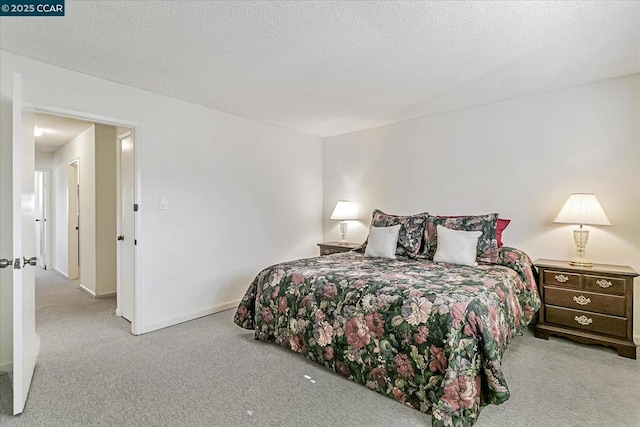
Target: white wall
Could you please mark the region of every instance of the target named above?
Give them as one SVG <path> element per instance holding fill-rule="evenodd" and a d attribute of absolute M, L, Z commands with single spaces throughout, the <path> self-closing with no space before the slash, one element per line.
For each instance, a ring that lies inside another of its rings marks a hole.
<path fill-rule="evenodd" d="M 317 255 L 317 244 L 322 237 L 322 140 L 313 137 L 41 63 L 0 51 L 1 86 L 3 96 L 10 94 L 12 72 L 20 72 L 23 76 L 25 102 L 113 118 L 136 124 L 135 142 L 138 167 L 138 241 L 137 326 L 142 333 L 235 305 L 253 278 L 263 268 L 278 261 Z M 160 197 L 168 198 L 169 210 L 159 210 Z"/>
<path fill-rule="evenodd" d="M 350 226 L 350 240 L 365 240 L 372 209 L 378 208 L 390 213 L 409 214 L 425 211 L 441 215 L 500 213 L 501 217 L 513 219 L 503 236 L 505 244 L 523 249 L 533 258 L 570 259 L 575 253 L 571 225 L 553 224 L 553 220 L 571 192 L 594 192 L 612 223 L 612 227 L 592 227 L 586 256 L 596 262 L 629 265 L 640 272 L 640 81 L 638 74 L 420 119 L 326 139 L 324 143 L 324 238 L 331 241 L 339 238 L 338 223 L 328 219 L 337 199 L 347 199 L 359 204 L 361 221 Z M 635 335 L 640 335 L 640 292 L 636 292 Z"/>
<path fill-rule="evenodd" d="M 81 285 L 95 293 L 95 220 L 95 153 L 95 126 L 91 126 L 56 151 L 51 162 L 52 169 L 53 195 L 53 219 L 53 234 L 52 239 L 53 243 L 52 264 L 54 269 L 68 276 L 68 215 L 67 166 L 74 161 L 79 160 L 80 212 L 80 265 Z"/>
<path fill-rule="evenodd" d="M 40 152 L 36 151 L 35 156 L 35 166 L 36 170 L 42 170 L 51 169 L 51 163 L 53 159 L 53 153 L 49 152 Z"/>

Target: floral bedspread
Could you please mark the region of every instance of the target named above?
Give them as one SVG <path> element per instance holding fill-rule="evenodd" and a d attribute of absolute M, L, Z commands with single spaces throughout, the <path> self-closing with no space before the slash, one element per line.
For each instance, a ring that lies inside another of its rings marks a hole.
<path fill-rule="evenodd" d="M 431 415 L 433 426 L 469 426 L 475 423 L 482 407 L 488 404 L 501 404 L 510 397 L 501 366 L 503 353 L 514 336 L 531 321 L 540 304 L 531 261 L 525 253 L 515 248 L 502 247 L 497 264 L 481 264 L 477 267 L 440 264 L 425 260 L 366 258 L 361 253 L 350 252 L 283 263 L 264 269 L 252 282 L 235 314 L 235 323 L 246 329 L 255 329 L 255 339 L 275 342 L 327 367 L 350 379 Z"/>

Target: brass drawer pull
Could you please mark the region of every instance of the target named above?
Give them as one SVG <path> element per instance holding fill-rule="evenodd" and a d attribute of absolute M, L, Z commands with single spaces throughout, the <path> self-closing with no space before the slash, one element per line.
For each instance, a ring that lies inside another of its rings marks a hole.
<path fill-rule="evenodd" d="M 584 315 L 579 316 L 581 317 L 575 316 L 575 321 L 581 325 L 586 326 L 594 322 L 593 321 L 591 318 L 588 318 Z"/>
<path fill-rule="evenodd" d="M 582 305 L 586 305 L 590 303 L 592 303 L 591 302 L 590 298 L 587 298 L 582 295 L 578 296 L 573 296 L 573 299 L 577 304 Z"/>
<path fill-rule="evenodd" d="M 614 284 L 612 282 L 605 279 L 601 279 L 596 281 L 596 284 L 602 288 L 608 288 Z"/>
<path fill-rule="evenodd" d="M 559 274 L 554 276 L 556 281 L 561 282 L 559 283 L 564 283 L 568 281 L 569 279 L 570 278 L 562 274 Z"/>

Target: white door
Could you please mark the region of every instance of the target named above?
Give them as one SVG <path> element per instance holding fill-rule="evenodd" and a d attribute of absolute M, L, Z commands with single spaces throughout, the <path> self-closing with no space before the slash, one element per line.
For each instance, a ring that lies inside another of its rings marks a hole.
<path fill-rule="evenodd" d="M 118 212 L 118 263 L 117 304 L 120 310 L 118 314 L 133 323 L 134 303 L 134 274 L 135 252 L 134 183 L 134 174 L 135 174 L 133 141 L 131 132 L 119 137 L 119 189 Z"/>
<path fill-rule="evenodd" d="M 35 331 L 35 298 L 34 267 L 36 263 L 34 227 L 34 167 L 35 157 L 33 129 L 34 125 L 33 113 L 22 110 L 22 88 L 21 75 L 15 73 L 13 77 L 12 122 L 12 134 L 13 236 L 13 394 L 13 414 L 22 413 L 27 397 L 39 348 L 39 339 Z M 25 260 L 32 260 L 26 264 Z"/>

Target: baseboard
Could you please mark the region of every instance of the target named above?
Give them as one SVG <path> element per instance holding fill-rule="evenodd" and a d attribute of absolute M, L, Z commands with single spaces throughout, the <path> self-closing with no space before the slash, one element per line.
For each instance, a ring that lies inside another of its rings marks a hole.
<path fill-rule="evenodd" d="M 240 303 L 240 299 L 221 304 L 202 310 L 192 313 L 149 325 L 143 326 L 139 328 L 139 334 L 144 334 L 182 323 L 188 321 L 234 308 Z"/>
<path fill-rule="evenodd" d="M 104 293 L 98 295 L 81 284 L 78 284 L 79 288 L 83 291 L 91 296 L 96 299 L 107 298 L 112 297 L 117 295 L 116 291 Z"/>
<path fill-rule="evenodd" d="M 65 278 L 65 279 L 69 280 L 69 279 L 68 275 L 59 269 L 55 267 L 54 266 L 53 271 L 59 274 Z"/>
<path fill-rule="evenodd" d="M 96 298 L 96 294 L 92 291 L 85 287 L 81 284 L 78 285 L 80 289 L 89 295 L 93 298 Z"/>
<path fill-rule="evenodd" d="M 101 294 L 95 296 L 95 298 L 99 299 L 102 298 L 107 298 L 112 297 L 117 295 L 117 292 L 115 291 L 111 292 L 109 292 Z"/>
<path fill-rule="evenodd" d="M 13 372 L 13 362 L 9 361 L 2 364 L 0 364 L 0 373 L 4 372 L 10 374 Z"/>
<path fill-rule="evenodd" d="M 640 334 L 637 334 L 633 336 L 633 340 L 636 345 L 639 346 L 640 346 Z"/>
<path fill-rule="evenodd" d="M 115 311 L 115 315 L 119 317 L 121 317 L 121 311 L 118 307 Z"/>

